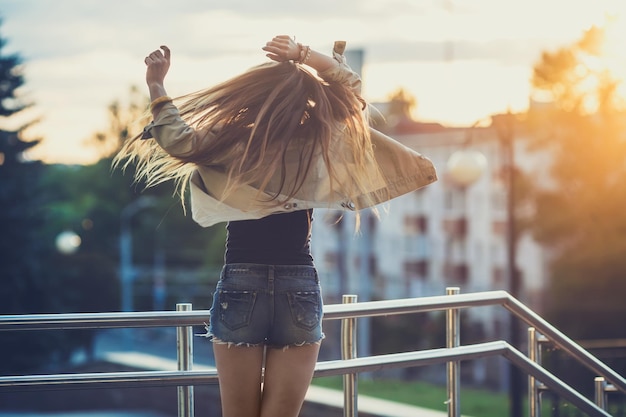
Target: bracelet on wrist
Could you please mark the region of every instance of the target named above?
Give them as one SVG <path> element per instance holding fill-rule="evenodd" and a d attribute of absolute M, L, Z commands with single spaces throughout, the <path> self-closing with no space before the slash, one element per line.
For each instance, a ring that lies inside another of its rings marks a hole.
<path fill-rule="evenodd" d="M 162 96 L 153 100 L 150 104 L 150 111 L 152 111 L 158 106 L 167 102 L 171 102 L 172 100 L 172 98 L 168 96 Z"/>
<path fill-rule="evenodd" d="M 301 60 L 301 64 L 306 64 L 311 55 L 311 48 L 308 46 L 306 46 L 306 54 L 305 54 L 303 59 Z"/>
<path fill-rule="evenodd" d="M 311 52 L 311 48 L 307 45 L 302 45 L 301 43 L 297 43 L 299 50 L 298 58 L 294 61 L 301 64 L 305 64 L 308 59 L 310 58 Z"/>

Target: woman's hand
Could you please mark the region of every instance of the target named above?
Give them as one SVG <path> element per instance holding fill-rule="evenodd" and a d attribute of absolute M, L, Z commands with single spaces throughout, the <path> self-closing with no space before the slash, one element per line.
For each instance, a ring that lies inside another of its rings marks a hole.
<path fill-rule="evenodd" d="M 167 46 L 161 46 L 160 49 L 155 50 L 146 57 L 144 61 L 147 67 L 146 72 L 146 80 L 149 89 L 151 102 L 155 104 L 155 100 L 167 96 L 167 93 L 164 86 L 164 79 L 168 72 L 170 65 L 170 60 L 171 52 Z M 156 118 L 162 106 L 160 102 L 159 105 L 151 105 L 151 110 L 154 118 Z M 166 102 L 167 101 L 171 101 L 168 96 Z"/>
<path fill-rule="evenodd" d="M 280 62 L 291 60 L 298 60 L 300 56 L 300 46 L 290 37 L 286 35 L 280 35 L 275 37 L 270 41 L 266 43 L 266 45 L 261 49 L 267 52 L 266 56 L 275 61 Z"/>
<path fill-rule="evenodd" d="M 146 75 L 146 81 L 149 87 L 154 84 L 162 85 L 170 67 L 170 59 L 171 53 L 169 48 L 163 45 L 158 49 L 149 54 L 144 61 L 147 66 Z"/>

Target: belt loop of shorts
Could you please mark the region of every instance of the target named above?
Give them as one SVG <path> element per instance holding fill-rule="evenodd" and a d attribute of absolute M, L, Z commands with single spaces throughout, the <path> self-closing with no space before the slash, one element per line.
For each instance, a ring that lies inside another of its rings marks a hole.
<path fill-rule="evenodd" d="M 270 304 L 270 314 L 269 316 L 271 321 L 271 325 L 274 326 L 274 316 L 275 312 L 274 308 L 275 282 L 275 269 L 274 265 L 268 265 L 267 272 L 268 285 L 268 289 L 269 297 L 273 300 Z"/>
<path fill-rule="evenodd" d="M 268 290 L 269 294 L 273 296 L 275 288 L 274 289 L 275 283 L 275 266 L 273 265 L 267 265 L 267 278 Z"/>

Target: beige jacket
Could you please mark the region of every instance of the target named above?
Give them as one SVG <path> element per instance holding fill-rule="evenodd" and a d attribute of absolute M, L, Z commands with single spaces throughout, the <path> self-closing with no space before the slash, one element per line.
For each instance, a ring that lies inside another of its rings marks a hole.
<path fill-rule="evenodd" d="M 226 181 L 226 174 L 211 167 L 198 166 L 190 181 L 191 207 L 193 219 L 202 226 L 207 227 L 221 222 L 262 218 L 271 214 L 314 208 L 321 208 L 349 210 L 374 204 L 378 204 L 428 185 L 437 179 L 436 171 L 430 160 L 378 131 L 370 129 L 376 160 L 384 176 L 371 185 L 369 190 L 352 201 L 331 191 L 329 175 L 322 160 L 313 167 L 298 194 L 293 198 L 289 199 L 279 196 L 278 201 L 285 201 L 278 207 L 276 201 L 266 202 L 272 190 L 272 181 L 267 187 L 268 194 L 262 194 L 258 199 L 258 190 L 251 185 L 243 185 L 220 201 Z M 184 153 L 191 149 L 192 144 L 202 136 L 207 141 L 207 135 L 200 135 L 183 121 L 176 107 L 168 102 L 162 108 L 155 120 L 146 127 L 147 136 L 153 136 L 164 150 L 173 156 Z M 340 51 L 336 47 L 332 54 L 340 64 L 318 75 L 328 82 L 339 82 L 348 85 L 359 95 L 361 83 L 360 77 L 350 69 Z M 342 166 L 338 171 L 342 184 L 349 183 L 351 170 L 349 166 Z M 336 143 L 339 149 L 343 142 L 341 138 L 342 132 L 338 130 Z M 297 168 L 297 158 L 291 158 L 293 170 Z M 289 150 L 297 154 L 298 149 Z"/>

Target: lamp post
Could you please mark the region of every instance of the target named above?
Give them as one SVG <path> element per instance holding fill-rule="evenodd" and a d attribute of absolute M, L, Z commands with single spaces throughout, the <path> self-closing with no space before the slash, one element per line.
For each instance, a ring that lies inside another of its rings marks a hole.
<path fill-rule="evenodd" d="M 507 271 L 509 286 L 509 291 L 512 296 L 519 299 L 521 287 L 520 278 L 516 267 L 517 235 L 515 216 L 515 205 L 516 201 L 515 188 L 515 181 L 514 116 L 510 111 L 505 114 L 496 115 L 492 116 L 492 123 L 496 130 L 503 154 L 507 197 L 506 203 L 507 221 Z M 509 374 L 510 417 L 522 417 L 523 375 L 517 367 L 511 364 Z M 511 317 L 510 324 L 510 342 L 513 347 L 520 349 L 520 323 L 515 317 Z"/>
<path fill-rule="evenodd" d="M 68 230 L 62 232 L 56 237 L 55 242 L 56 247 L 59 252 L 65 255 L 71 255 L 75 253 L 79 248 L 81 244 L 81 238 L 75 232 Z"/>
<path fill-rule="evenodd" d="M 447 174 L 454 184 L 459 188 L 462 195 L 463 212 L 459 218 L 454 220 L 453 237 L 448 236 L 448 251 L 446 263 L 453 263 L 452 257 L 451 242 L 459 237 L 463 240 L 462 250 L 463 254 L 463 260 L 462 279 L 457 272 L 458 267 L 453 264 L 455 281 L 459 281 L 469 277 L 469 267 L 467 263 L 467 246 L 464 241 L 467 239 L 468 219 L 467 188 L 481 177 L 486 169 L 487 161 L 484 155 L 479 152 L 463 148 L 451 155 L 447 163 Z M 461 414 L 458 405 L 458 398 L 454 399 L 454 394 L 460 380 L 460 362 L 456 361 L 447 363 L 448 384 L 447 384 L 448 396 L 451 400 L 448 406 L 448 415 L 457 417 Z M 447 347 L 453 347 L 456 343 L 448 337 Z M 446 279 L 450 279 L 450 268 L 446 268 Z M 456 344 L 460 343 L 457 335 Z M 456 318 L 458 321 L 458 310 Z"/>
<path fill-rule="evenodd" d="M 447 163 L 447 171 L 451 178 L 458 186 L 466 187 L 477 181 L 482 175 L 486 169 L 487 163 L 486 157 L 481 153 L 477 151 L 462 149 L 452 154 Z"/>
<path fill-rule="evenodd" d="M 469 222 L 468 217 L 467 191 L 468 187 L 478 181 L 487 168 L 487 159 L 483 154 L 477 151 L 464 148 L 453 153 L 448 160 L 447 165 L 447 174 L 459 191 L 461 196 L 462 204 L 462 212 L 460 218 L 454 220 L 453 228 L 448 232 L 453 236 L 448 238 L 447 247 L 447 263 L 452 263 L 452 240 L 459 237 L 466 239 Z M 465 263 L 467 259 L 467 248 L 463 244 L 464 258 Z M 450 278 L 450 272 L 447 272 L 446 278 Z M 466 273 L 469 273 L 469 268 L 465 268 Z M 449 271 L 449 267 L 445 269 Z"/>
<path fill-rule="evenodd" d="M 119 271 L 121 286 L 122 311 L 127 312 L 133 311 L 133 281 L 135 277 L 135 271 L 132 262 L 132 234 L 130 224 L 130 220 L 132 216 L 141 210 L 156 204 L 155 198 L 148 196 L 142 196 L 130 203 L 122 209 L 120 217 L 120 238 L 119 247 L 120 251 L 119 256 L 120 260 Z"/>

